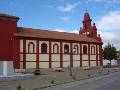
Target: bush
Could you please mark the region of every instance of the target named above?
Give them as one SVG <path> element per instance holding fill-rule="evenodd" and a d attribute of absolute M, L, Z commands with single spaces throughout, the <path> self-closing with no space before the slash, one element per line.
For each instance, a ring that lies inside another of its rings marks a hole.
<path fill-rule="evenodd" d="M 38 69 L 37 69 L 33 72 L 35 76 L 36 75 L 40 75 L 41 73 L 42 72 Z"/>

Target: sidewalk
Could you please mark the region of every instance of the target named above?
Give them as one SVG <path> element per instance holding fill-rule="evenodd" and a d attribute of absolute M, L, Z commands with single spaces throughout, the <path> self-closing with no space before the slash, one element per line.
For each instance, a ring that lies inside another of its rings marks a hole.
<path fill-rule="evenodd" d="M 23 80 L 13 81 L 0 82 L 0 90 L 18 90 L 17 88 L 19 84 L 20 85 L 22 89 L 19 90 L 34 90 L 35 90 L 44 88 L 55 85 L 67 83 L 72 82 L 77 80 L 81 80 L 91 78 L 98 76 L 105 75 L 116 72 L 116 71 L 120 71 L 118 69 L 112 68 L 93 68 L 88 70 L 84 70 L 80 68 L 73 68 L 71 69 L 71 73 L 69 72 L 67 68 L 64 68 L 63 72 L 54 71 L 53 69 L 47 70 L 41 70 L 42 74 L 42 75 L 35 76 L 31 78 Z M 72 76 L 70 75 L 72 72 Z"/>

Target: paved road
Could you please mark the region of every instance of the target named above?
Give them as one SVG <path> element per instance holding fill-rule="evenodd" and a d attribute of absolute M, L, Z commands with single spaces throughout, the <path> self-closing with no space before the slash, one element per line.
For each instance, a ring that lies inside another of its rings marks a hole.
<path fill-rule="evenodd" d="M 120 72 L 116 72 L 118 73 L 114 73 L 109 75 L 101 76 L 86 80 L 78 81 L 70 83 L 60 85 L 54 86 L 48 88 L 42 89 L 45 90 L 120 90 Z"/>

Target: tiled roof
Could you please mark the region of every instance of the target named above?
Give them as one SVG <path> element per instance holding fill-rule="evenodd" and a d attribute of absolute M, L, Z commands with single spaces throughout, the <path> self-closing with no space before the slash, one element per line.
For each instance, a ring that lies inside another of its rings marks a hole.
<path fill-rule="evenodd" d="M 43 38 L 47 39 L 45 38 L 49 39 L 66 40 L 78 41 L 89 42 L 100 43 L 102 43 L 98 41 L 89 37 L 88 37 L 85 35 L 79 34 L 81 35 L 74 33 L 62 32 L 54 31 L 42 30 L 38 29 L 24 28 L 18 28 L 18 30 L 19 32 L 14 34 L 15 36 L 26 37 L 42 38 Z"/>

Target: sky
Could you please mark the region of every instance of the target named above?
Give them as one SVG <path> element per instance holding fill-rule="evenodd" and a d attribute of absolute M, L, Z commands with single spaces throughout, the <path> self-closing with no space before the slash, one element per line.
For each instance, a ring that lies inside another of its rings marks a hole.
<path fill-rule="evenodd" d="M 103 40 L 103 47 L 108 44 L 108 42 L 114 45 L 117 49 L 118 50 L 120 50 L 120 0 L 0 0 L 0 12 L 16 16 L 20 17 L 20 19 L 18 22 L 18 27 L 25 27 L 37 29 L 49 30 L 54 31 L 67 32 L 78 33 L 80 28 L 82 25 L 83 16 L 86 10 L 87 10 L 90 15 L 92 22 L 96 23 L 97 28 L 99 35 L 100 33 Z"/>

